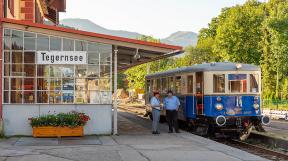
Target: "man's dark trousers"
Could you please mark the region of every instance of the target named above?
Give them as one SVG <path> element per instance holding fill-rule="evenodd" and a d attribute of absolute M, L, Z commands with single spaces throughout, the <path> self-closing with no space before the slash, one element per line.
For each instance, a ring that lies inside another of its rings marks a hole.
<path fill-rule="evenodd" d="M 178 126 L 178 111 L 174 110 L 166 110 L 167 119 L 169 127 L 169 132 L 173 132 L 173 125 L 176 133 L 177 132 L 179 131 Z"/>

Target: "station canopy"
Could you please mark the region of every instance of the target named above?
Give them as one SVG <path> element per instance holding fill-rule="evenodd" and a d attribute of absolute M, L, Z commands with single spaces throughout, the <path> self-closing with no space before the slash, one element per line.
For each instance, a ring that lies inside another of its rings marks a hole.
<path fill-rule="evenodd" d="M 101 43 L 108 44 L 112 45 L 112 56 L 117 49 L 117 56 L 118 70 L 122 70 L 141 64 L 169 57 L 183 53 L 183 48 L 179 46 L 170 45 L 166 44 L 149 42 L 139 40 L 120 37 L 102 34 L 84 31 L 79 30 L 71 28 L 41 24 L 37 24 L 30 22 L 26 21 L 9 19 L 3 18 L 1 21 L 4 27 L 17 29 L 26 31 L 35 32 L 51 35 L 65 37 L 69 38 Z M 114 56 L 111 57 L 114 58 Z"/>

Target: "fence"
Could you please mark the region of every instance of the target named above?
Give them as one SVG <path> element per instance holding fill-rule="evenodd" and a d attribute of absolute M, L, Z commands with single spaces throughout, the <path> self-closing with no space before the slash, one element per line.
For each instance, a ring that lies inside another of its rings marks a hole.
<path fill-rule="evenodd" d="M 262 107 L 264 108 L 276 110 L 288 110 L 288 100 L 271 99 L 264 99 L 262 103 Z"/>

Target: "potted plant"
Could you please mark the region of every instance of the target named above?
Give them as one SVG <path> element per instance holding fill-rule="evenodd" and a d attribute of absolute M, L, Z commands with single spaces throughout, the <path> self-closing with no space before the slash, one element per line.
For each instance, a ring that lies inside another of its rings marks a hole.
<path fill-rule="evenodd" d="M 75 111 L 71 111 L 73 112 L 55 114 L 41 115 L 43 116 L 29 118 L 30 124 L 32 126 L 33 132 L 33 137 L 53 137 L 72 136 L 83 136 L 84 132 L 83 128 L 86 123 L 90 120 L 90 117 L 84 113 L 77 112 Z"/>

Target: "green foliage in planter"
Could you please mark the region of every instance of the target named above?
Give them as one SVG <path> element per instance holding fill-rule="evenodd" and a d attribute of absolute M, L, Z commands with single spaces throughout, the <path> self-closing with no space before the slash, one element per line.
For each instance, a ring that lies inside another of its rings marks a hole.
<path fill-rule="evenodd" d="M 84 114 L 85 113 L 80 113 L 75 111 L 71 111 L 73 112 L 65 113 L 53 114 L 43 115 L 39 117 L 31 118 L 27 119 L 30 120 L 30 125 L 33 127 L 53 126 L 55 127 L 60 126 L 65 127 L 63 126 L 72 127 L 84 126 L 90 119 L 90 117 L 89 116 Z"/>

